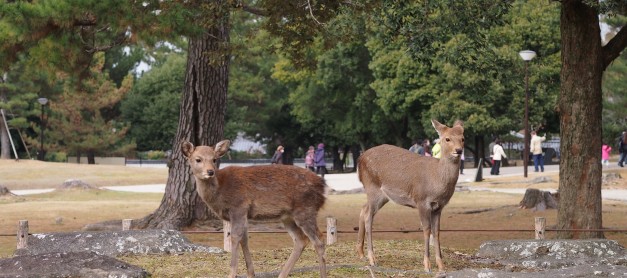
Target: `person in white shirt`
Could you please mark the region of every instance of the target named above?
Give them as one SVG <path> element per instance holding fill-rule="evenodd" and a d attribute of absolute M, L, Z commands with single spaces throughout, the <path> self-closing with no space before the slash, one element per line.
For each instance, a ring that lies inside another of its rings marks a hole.
<path fill-rule="evenodd" d="M 546 140 L 546 134 L 542 137 L 537 136 L 536 130 L 531 132 L 532 137 L 530 143 L 530 151 L 533 155 L 533 159 L 535 170 L 535 172 L 538 172 L 539 168 L 538 166 L 540 166 L 541 171 L 544 172 L 544 160 L 542 148 L 542 142 Z"/>
<path fill-rule="evenodd" d="M 493 160 L 494 162 L 491 169 L 491 175 L 499 175 L 500 171 L 501 161 L 503 158 L 507 158 L 507 157 L 501 145 L 500 139 L 496 139 L 495 144 L 493 150 Z"/>

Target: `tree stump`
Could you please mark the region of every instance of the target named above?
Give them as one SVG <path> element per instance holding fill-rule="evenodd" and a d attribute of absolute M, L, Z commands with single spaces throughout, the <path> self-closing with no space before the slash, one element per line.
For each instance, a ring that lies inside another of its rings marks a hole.
<path fill-rule="evenodd" d="M 7 187 L 0 185 L 0 197 L 5 196 L 14 196 L 16 195 L 11 192 L 10 191 Z"/>
<path fill-rule="evenodd" d="M 557 209 L 558 205 L 559 197 L 558 193 L 553 194 L 548 191 L 542 191 L 538 189 L 530 189 L 532 188 L 526 190 L 523 198 L 519 204 L 521 209 L 533 209 L 536 211 L 543 211 L 547 209 Z"/>

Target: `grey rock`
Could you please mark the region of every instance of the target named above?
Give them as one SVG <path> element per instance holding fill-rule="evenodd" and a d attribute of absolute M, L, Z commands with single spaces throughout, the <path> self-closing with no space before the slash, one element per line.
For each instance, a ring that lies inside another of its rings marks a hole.
<path fill-rule="evenodd" d="M 194 244 L 178 231 L 170 230 L 131 230 L 127 231 L 107 232 L 76 232 L 41 234 L 34 234 L 29 236 L 27 249 L 17 249 L 15 255 L 33 255 L 57 252 L 82 252 L 89 251 L 94 252 L 100 255 L 115 256 L 130 254 L 178 254 L 189 252 L 220 253 L 225 252 L 221 248 L 203 246 Z"/>
<path fill-rule="evenodd" d="M 447 273 L 445 277 L 519 277 L 523 278 L 536 277 L 627 277 L 627 255 L 624 248 L 615 241 L 600 239 L 592 239 L 588 240 L 511 240 L 489 241 L 482 244 L 477 254 L 481 261 L 505 265 L 505 271 L 492 269 L 468 269 Z M 523 272 L 511 272 L 515 268 L 523 269 Z"/>
<path fill-rule="evenodd" d="M 134 278 L 148 277 L 148 273 L 144 269 L 107 256 L 99 255 L 94 252 L 78 252 L 64 253 L 57 252 L 35 255 L 29 255 L 19 256 L 8 259 L 0 259 L 0 277 L 49 278 L 55 277 L 96 278 L 102 277 L 111 278 L 117 277 Z"/>

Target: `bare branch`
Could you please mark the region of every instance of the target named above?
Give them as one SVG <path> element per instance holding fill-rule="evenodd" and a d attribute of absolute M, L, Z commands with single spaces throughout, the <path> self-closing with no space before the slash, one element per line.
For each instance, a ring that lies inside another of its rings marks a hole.
<path fill-rule="evenodd" d="M 627 46 L 627 26 L 623 26 L 619 32 L 603 47 L 603 52 L 602 56 L 603 62 L 603 69 L 605 69 L 610 65 L 613 60 L 617 58 L 620 54 Z"/>
<path fill-rule="evenodd" d="M 269 15 L 268 11 L 254 7 L 248 5 L 243 3 L 242 1 L 237 1 L 234 6 L 234 8 L 238 8 L 249 13 L 261 16 L 269 16 Z"/>
<path fill-rule="evenodd" d="M 308 8 L 311 16 L 316 23 L 320 25 L 324 25 L 323 24 L 319 22 L 315 16 L 314 17 L 313 11 L 310 0 L 307 0 Z"/>

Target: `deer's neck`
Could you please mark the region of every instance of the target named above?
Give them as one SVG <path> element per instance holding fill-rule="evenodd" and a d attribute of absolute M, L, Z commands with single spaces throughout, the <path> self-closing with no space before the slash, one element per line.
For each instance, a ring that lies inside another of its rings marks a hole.
<path fill-rule="evenodd" d="M 460 158 L 441 158 L 439 162 L 438 169 L 439 175 L 438 175 L 441 179 L 442 184 L 444 184 L 448 187 L 453 186 L 456 184 L 459 176 Z"/>

